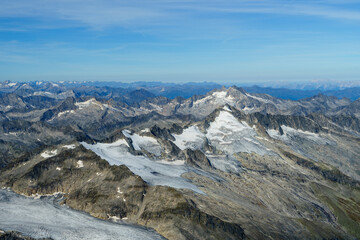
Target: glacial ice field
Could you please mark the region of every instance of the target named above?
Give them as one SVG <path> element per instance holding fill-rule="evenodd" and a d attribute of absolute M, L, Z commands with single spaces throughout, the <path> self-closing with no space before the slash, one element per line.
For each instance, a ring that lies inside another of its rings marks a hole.
<path fill-rule="evenodd" d="M 238 152 L 255 153 L 262 155 L 266 154 L 270 155 L 275 154 L 256 139 L 257 134 L 254 128 L 248 125 L 246 122 L 240 121 L 233 116 L 230 110 L 226 105 L 223 110 L 219 112 L 219 114 L 206 130 L 206 134 L 201 132 L 197 126 L 192 126 L 183 130 L 182 134 L 174 135 L 175 139 L 174 144 L 176 144 L 179 148 L 183 150 L 187 148 L 193 149 L 201 149 L 206 139 L 211 146 L 220 152 L 214 154 L 207 152 L 205 153 L 211 163 L 214 167 L 223 171 L 237 173 L 241 171 L 241 164 L 233 155 Z"/>
<path fill-rule="evenodd" d="M 80 143 L 87 149 L 92 151 L 102 158 L 108 161 L 112 165 L 125 165 L 135 174 L 141 177 L 145 181 L 151 185 L 159 185 L 168 186 L 180 189 L 183 188 L 192 190 L 198 193 L 202 193 L 191 181 L 181 177 L 182 174 L 193 170 L 186 166 L 183 161 L 177 161 L 164 163 L 164 161 L 154 161 L 145 156 L 134 155 L 129 152 L 129 147 L 127 143 L 124 139 L 120 139 L 112 143 L 102 143 L 90 144 L 83 142 Z"/>
<path fill-rule="evenodd" d="M 85 213 L 73 210 L 66 206 L 62 206 L 57 203 L 54 197 L 45 197 L 41 199 L 35 199 L 19 195 L 9 190 L 2 189 L 0 192 L 0 229 L 7 231 L 18 231 L 25 235 L 35 238 L 52 238 L 56 240 L 65 239 L 69 240 L 88 239 L 109 240 L 118 239 L 122 239 L 126 240 L 131 239 L 137 240 L 150 239 L 165 239 L 154 231 L 138 226 L 127 224 L 123 224 L 106 221 L 95 218 Z"/>

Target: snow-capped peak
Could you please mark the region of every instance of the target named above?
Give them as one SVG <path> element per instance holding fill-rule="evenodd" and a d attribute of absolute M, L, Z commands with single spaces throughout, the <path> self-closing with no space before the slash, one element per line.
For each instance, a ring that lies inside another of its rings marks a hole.
<path fill-rule="evenodd" d="M 102 111 L 105 108 L 103 104 L 99 102 L 94 98 L 92 98 L 88 100 L 83 102 L 78 102 L 74 104 L 80 109 L 82 109 L 87 108 L 91 106 L 100 107 Z"/>

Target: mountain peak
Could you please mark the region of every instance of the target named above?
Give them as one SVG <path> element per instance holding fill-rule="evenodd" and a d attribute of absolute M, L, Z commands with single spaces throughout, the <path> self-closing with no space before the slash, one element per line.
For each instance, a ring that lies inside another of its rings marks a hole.
<path fill-rule="evenodd" d="M 229 87 L 228 90 L 229 91 L 237 91 L 243 94 L 246 94 L 247 93 L 244 88 L 233 85 L 234 86 Z"/>

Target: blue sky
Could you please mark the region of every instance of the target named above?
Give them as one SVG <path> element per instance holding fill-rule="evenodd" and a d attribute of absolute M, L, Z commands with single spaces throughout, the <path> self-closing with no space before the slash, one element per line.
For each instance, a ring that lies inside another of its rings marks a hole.
<path fill-rule="evenodd" d="M 310 0 L 306 1 L 256 0 L 205 0 L 133 0 L 129 1 L 99 0 L 0 0 L 0 80 L 26 81 L 39 80 L 61 80 L 148 81 L 184 82 L 193 81 L 215 81 L 221 83 L 261 82 L 270 81 L 303 81 L 320 80 L 353 81 L 360 80 L 360 1 L 342 0 Z"/>

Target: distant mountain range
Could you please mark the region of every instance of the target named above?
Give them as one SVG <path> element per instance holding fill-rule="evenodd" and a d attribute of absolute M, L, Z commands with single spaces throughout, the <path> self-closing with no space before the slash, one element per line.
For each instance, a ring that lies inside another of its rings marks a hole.
<path fill-rule="evenodd" d="M 163 96 L 172 99 L 178 97 L 188 98 L 194 95 L 202 95 L 214 89 L 220 89 L 223 85 L 210 82 L 177 84 L 175 83 L 151 82 L 137 82 L 131 83 L 90 81 L 88 82 L 40 82 L 40 81 L 25 83 L 21 83 L 7 81 L 0 83 L 0 92 L 15 92 L 13 91 L 29 88 L 42 90 L 48 87 L 52 89 L 57 86 L 69 89 L 75 89 L 79 91 L 88 92 L 91 94 L 91 87 L 94 87 L 106 89 L 111 89 L 119 94 L 128 93 L 132 91 L 142 89 L 147 91 L 156 96 Z M 338 98 L 347 98 L 353 101 L 360 98 L 360 84 L 349 84 L 341 85 L 341 83 L 332 85 L 325 86 L 321 84 L 314 84 L 313 85 L 299 84 L 295 85 L 279 84 L 274 84 L 273 87 L 268 87 L 269 84 L 255 85 L 246 84 L 242 85 L 237 84 L 225 85 L 225 87 L 236 86 L 241 87 L 250 93 L 263 93 L 271 95 L 278 98 L 294 100 L 311 97 L 318 94 L 321 94 L 329 96 L 334 96 Z"/>
<path fill-rule="evenodd" d="M 266 82 L 258 84 L 258 85 L 262 87 L 283 88 L 291 89 L 304 90 L 318 90 L 325 91 L 338 90 L 342 90 L 347 88 L 360 87 L 360 80 L 356 81 L 344 81 L 324 80 L 312 80 L 314 81 L 300 82 L 295 82 L 297 81 L 290 82 L 284 81 L 270 82 Z"/>

